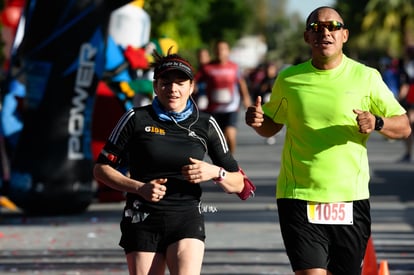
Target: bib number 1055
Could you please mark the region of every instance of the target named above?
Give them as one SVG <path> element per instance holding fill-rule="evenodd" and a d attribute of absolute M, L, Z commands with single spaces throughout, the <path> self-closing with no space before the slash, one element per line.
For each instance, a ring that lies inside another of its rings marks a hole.
<path fill-rule="evenodd" d="M 338 224 L 349 225 L 353 224 L 353 206 L 352 202 L 325 203 L 311 202 L 307 202 L 307 214 L 309 223 L 322 224 Z"/>

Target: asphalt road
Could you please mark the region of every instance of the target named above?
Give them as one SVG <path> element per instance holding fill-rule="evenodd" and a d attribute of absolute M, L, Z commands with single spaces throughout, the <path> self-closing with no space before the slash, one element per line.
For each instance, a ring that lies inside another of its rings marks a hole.
<path fill-rule="evenodd" d="M 234 195 L 225 194 L 214 184 L 204 186 L 203 204 L 206 211 L 206 228 L 207 232 L 206 251 L 203 265 L 202 274 L 237 274 L 241 275 L 274 274 L 292 274 L 284 249 L 279 229 L 275 200 L 275 183 L 280 163 L 280 154 L 283 143 L 283 136 L 277 136 L 275 145 L 268 145 L 265 139 L 257 136 L 251 129 L 241 123 L 239 130 L 237 151 L 235 155 L 241 166 L 257 186 L 256 196 L 248 201 L 241 201 Z M 14 213 L 2 209 L 0 215 L 0 274 L 54 274 L 77 275 L 106 274 L 127 274 L 127 268 L 122 250 L 117 244 L 120 236 L 119 223 L 123 203 L 93 203 L 86 212 L 77 215 L 61 216 L 29 217 L 20 212 Z M 368 144 L 371 166 L 372 224 L 377 261 L 387 261 L 391 274 L 414 274 L 414 163 L 397 163 L 404 149 L 402 141 L 389 142 L 377 134 L 373 134 Z"/>

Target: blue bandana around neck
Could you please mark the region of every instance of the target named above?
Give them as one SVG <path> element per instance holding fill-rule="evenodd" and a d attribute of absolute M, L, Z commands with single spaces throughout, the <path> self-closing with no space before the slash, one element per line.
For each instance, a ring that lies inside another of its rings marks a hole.
<path fill-rule="evenodd" d="M 192 100 L 188 99 L 185 109 L 181 112 L 167 111 L 162 107 L 157 97 L 155 97 L 152 102 L 152 106 L 158 117 L 161 121 L 173 121 L 173 117 L 175 121 L 180 122 L 186 119 L 192 114 L 193 110 L 193 105 Z"/>

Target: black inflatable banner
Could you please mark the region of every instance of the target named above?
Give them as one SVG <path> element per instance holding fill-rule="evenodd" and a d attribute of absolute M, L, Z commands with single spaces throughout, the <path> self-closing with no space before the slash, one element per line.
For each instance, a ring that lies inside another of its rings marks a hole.
<path fill-rule="evenodd" d="M 89 206 L 95 194 L 92 171 L 93 159 L 90 146 L 91 142 L 91 123 L 96 87 L 104 66 L 104 51 L 107 25 L 111 11 L 127 3 L 131 0 L 33 0 L 26 3 L 24 14 L 26 19 L 24 37 L 17 51 L 17 55 L 20 66 L 17 71 L 18 76 L 26 86 L 26 94 L 23 112 L 23 126 L 18 143 L 11 159 L 11 176 L 9 184 L 9 198 L 26 212 L 36 214 L 49 214 L 74 213 L 82 211 Z"/>

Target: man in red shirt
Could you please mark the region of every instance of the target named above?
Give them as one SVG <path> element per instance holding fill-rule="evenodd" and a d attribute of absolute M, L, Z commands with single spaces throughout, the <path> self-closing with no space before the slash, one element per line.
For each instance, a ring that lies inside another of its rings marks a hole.
<path fill-rule="evenodd" d="M 241 101 L 246 109 L 251 103 L 251 98 L 245 81 L 237 64 L 229 60 L 230 49 L 229 44 L 225 41 L 220 40 L 216 43 L 215 50 L 216 59 L 209 63 L 202 66 L 195 77 L 196 81 L 200 81 L 206 83 L 206 92 L 208 100 L 208 104 L 206 112 L 211 113 L 217 121 L 223 131 L 231 152 L 234 153 L 236 148 L 237 125 L 239 108 Z"/>

